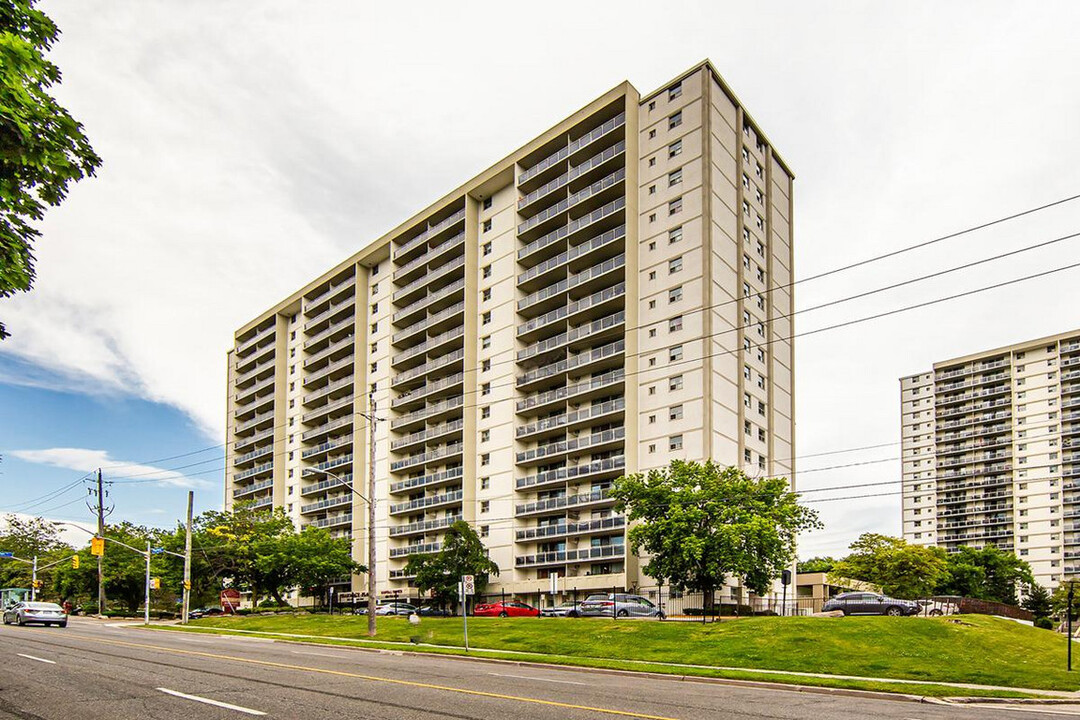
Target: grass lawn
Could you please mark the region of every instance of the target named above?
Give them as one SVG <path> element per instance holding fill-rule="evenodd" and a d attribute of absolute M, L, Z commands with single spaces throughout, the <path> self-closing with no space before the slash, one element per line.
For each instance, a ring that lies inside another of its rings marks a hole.
<path fill-rule="evenodd" d="M 553 655 L 547 662 L 686 674 L 705 675 L 838 687 L 854 687 L 929 695 L 975 694 L 957 689 L 805 678 L 745 672 L 671 667 L 671 663 L 824 673 L 934 682 L 955 682 L 1023 688 L 1061 690 L 1080 690 L 1080 673 L 1065 672 L 1065 640 L 1061 635 L 996 618 L 966 615 L 953 618 L 891 618 L 887 617 L 809 618 L 760 617 L 710 624 L 599 619 L 469 618 L 470 646 L 514 652 L 508 659 L 546 661 L 529 653 Z M 239 630 L 331 636 L 366 640 L 365 616 L 333 616 L 305 614 L 206 619 L 192 622 L 191 629 Z M 378 640 L 462 646 L 461 618 L 424 618 L 416 629 L 403 618 L 383 617 L 379 619 Z M 624 660 L 648 661 L 647 667 Z"/>

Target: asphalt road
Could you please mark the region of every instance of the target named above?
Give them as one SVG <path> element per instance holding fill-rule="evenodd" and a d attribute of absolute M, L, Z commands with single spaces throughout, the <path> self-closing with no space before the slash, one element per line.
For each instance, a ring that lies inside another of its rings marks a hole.
<path fill-rule="evenodd" d="M 393 720 L 447 718 L 544 719 L 655 718 L 672 719 L 737 718 L 921 720 L 984 720 L 1061 717 L 1062 707 L 1049 714 L 1031 707 L 1019 710 L 945 706 L 661 679 L 606 675 L 574 670 L 522 667 L 511 664 L 300 645 L 263 639 L 154 632 L 75 617 L 66 629 L 0 626 L 0 717 L 27 720 L 139 720 L 265 717 L 305 720 L 375 718 Z"/>

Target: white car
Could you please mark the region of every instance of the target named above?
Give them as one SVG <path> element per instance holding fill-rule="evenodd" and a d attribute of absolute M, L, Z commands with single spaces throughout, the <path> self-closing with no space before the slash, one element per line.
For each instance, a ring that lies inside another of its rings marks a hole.
<path fill-rule="evenodd" d="M 60 627 L 66 627 L 68 615 L 60 605 L 54 603 L 23 601 L 15 604 L 7 608 L 3 614 L 3 621 L 5 625 L 13 623 L 20 626 L 32 623 L 47 625 L 54 624 Z"/>
<path fill-rule="evenodd" d="M 417 608 L 413 604 L 402 602 L 391 602 L 377 606 L 376 611 L 376 615 L 385 616 L 390 615 L 407 616 L 417 613 Z"/>

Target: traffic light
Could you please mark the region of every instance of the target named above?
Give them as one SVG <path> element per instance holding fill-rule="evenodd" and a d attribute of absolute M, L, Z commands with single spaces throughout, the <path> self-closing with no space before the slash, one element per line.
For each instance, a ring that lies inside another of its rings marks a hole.
<path fill-rule="evenodd" d="M 105 540 L 101 537 L 94 537 L 91 542 L 91 554 L 95 556 L 103 556 L 105 553 Z"/>
<path fill-rule="evenodd" d="M 151 578 L 151 589 L 155 590 L 160 589 L 161 583 L 160 578 Z"/>
<path fill-rule="evenodd" d="M 184 590 L 190 591 L 191 589 L 191 582 L 187 580 L 183 581 L 183 586 Z"/>
<path fill-rule="evenodd" d="M 72 569 L 79 569 L 80 565 L 80 556 L 76 555 L 72 557 L 72 564 L 71 562 Z"/>
<path fill-rule="evenodd" d="M 34 589 L 42 589 L 43 585 L 43 581 L 41 580 L 34 580 L 32 584 Z"/>

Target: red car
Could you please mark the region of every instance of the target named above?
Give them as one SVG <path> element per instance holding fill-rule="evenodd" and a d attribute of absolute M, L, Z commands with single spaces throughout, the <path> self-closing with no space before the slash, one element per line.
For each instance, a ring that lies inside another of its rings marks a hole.
<path fill-rule="evenodd" d="M 480 617 L 538 617 L 540 613 L 539 609 L 524 603 L 516 602 L 500 602 L 478 605 L 474 608 L 473 615 Z"/>

